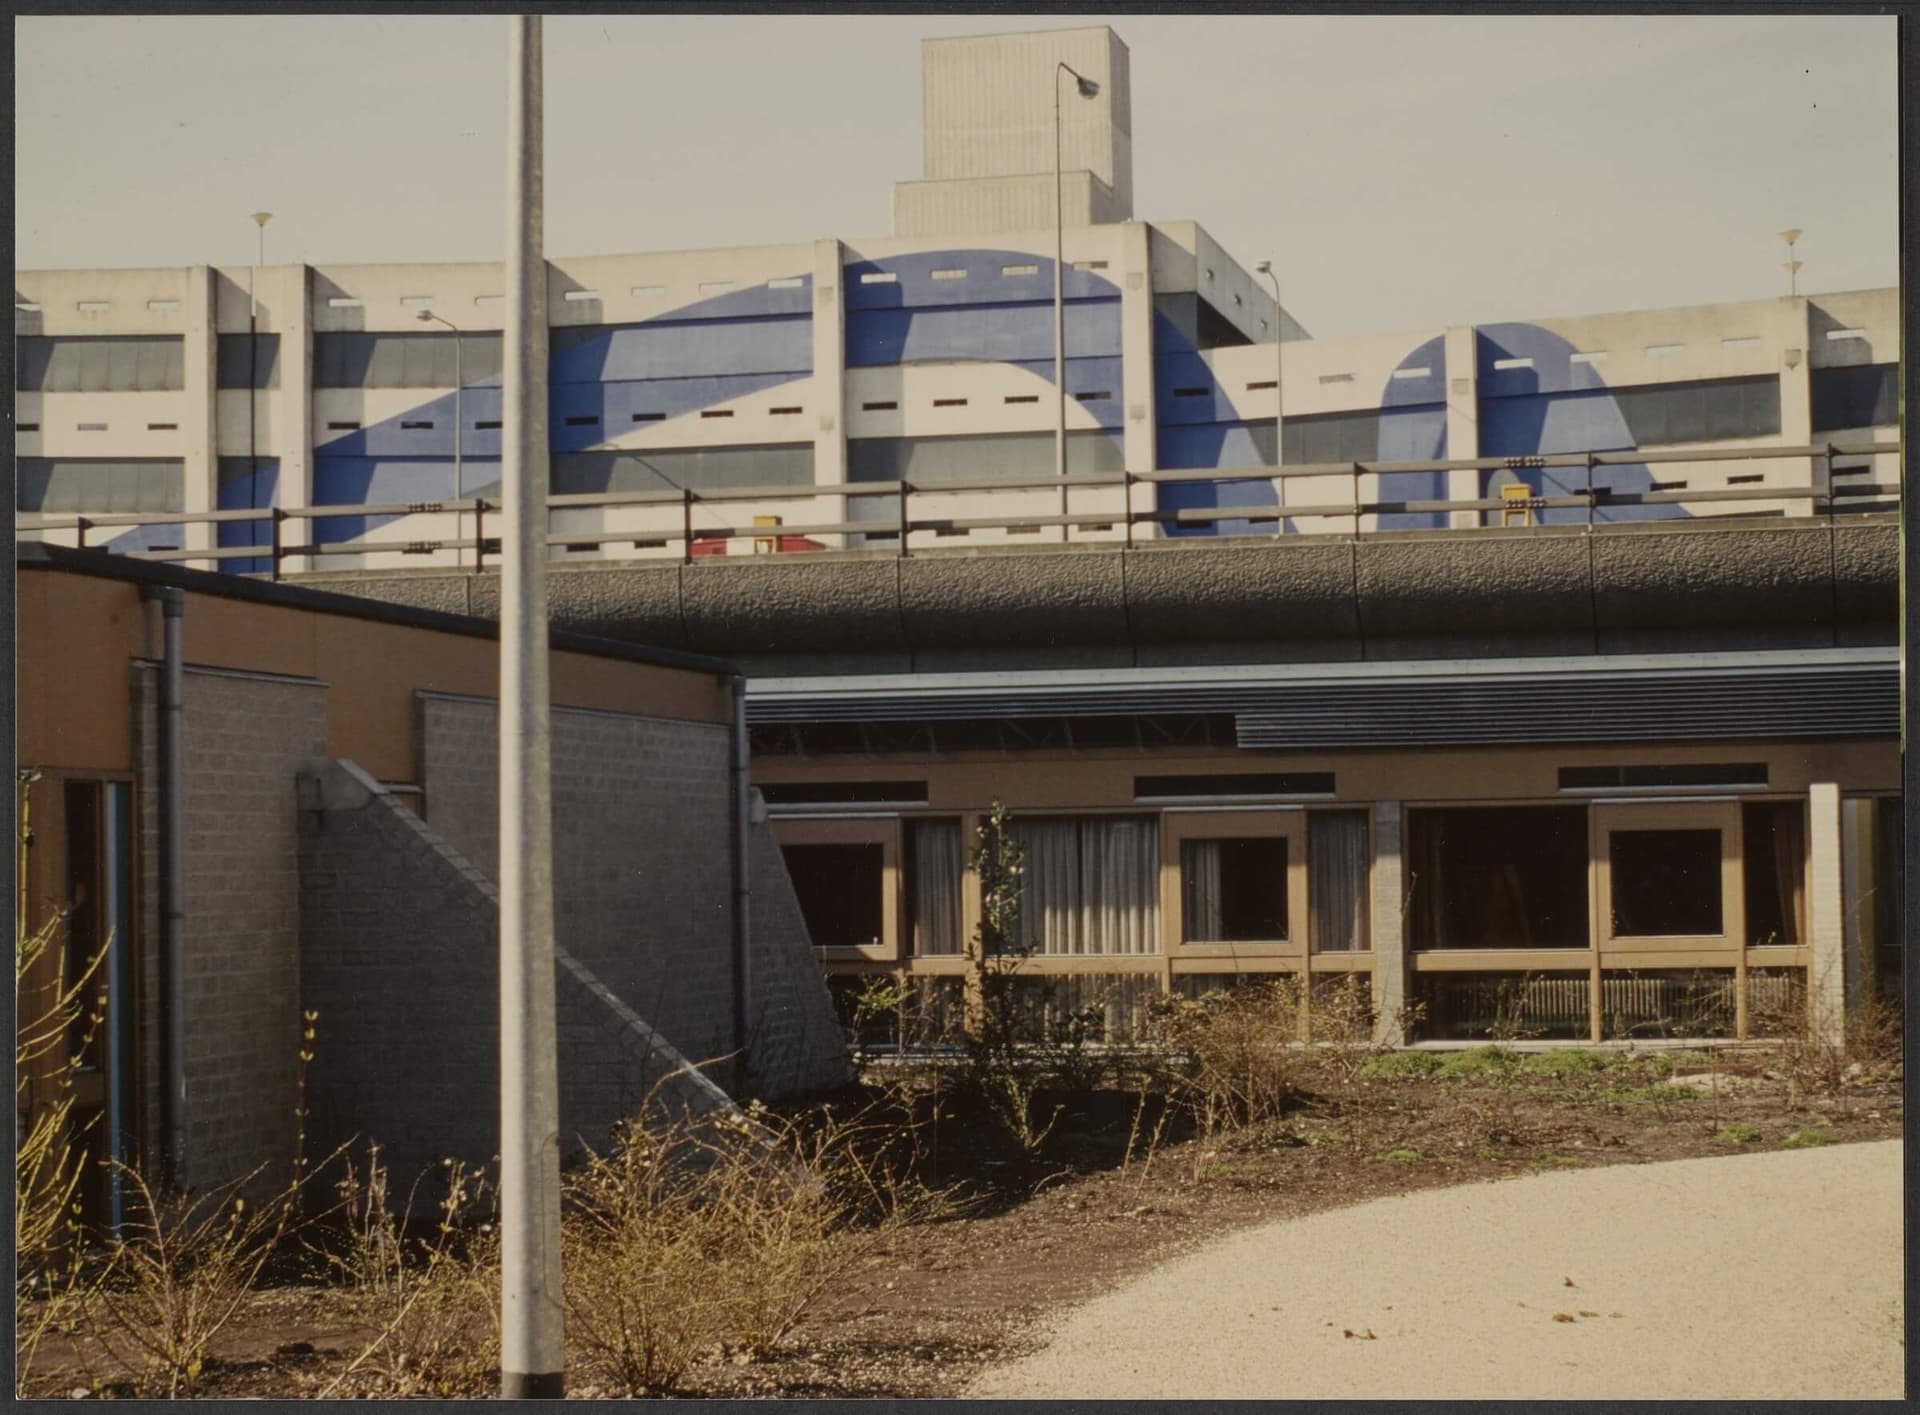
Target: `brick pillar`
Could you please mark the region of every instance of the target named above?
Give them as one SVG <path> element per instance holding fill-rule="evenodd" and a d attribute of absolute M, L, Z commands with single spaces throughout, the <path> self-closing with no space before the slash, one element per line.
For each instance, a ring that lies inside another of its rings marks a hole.
<path fill-rule="evenodd" d="M 1843 1038 L 1845 1017 L 1844 903 L 1842 883 L 1841 812 L 1838 786 L 1831 782 L 1815 782 L 1809 788 L 1809 894 L 1808 903 L 1809 965 L 1808 988 L 1811 1025 L 1817 1037 L 1837 1046 Z"/>
<path fill-rule="evenodd" d="M 1384 1045 L 1404 1045 L 1408 1040 L 1401 1025 L 1401 1011 L 1411 997 L 1411 964 L 1403 918 L 1402 807 L 1399 801 L 1374 802 L 1371 813 L 1372 865 L 1370 875 L 1371 944 L 1374 964 L 1373 998 L 1376 1017 L 1376 1040 Z"/>

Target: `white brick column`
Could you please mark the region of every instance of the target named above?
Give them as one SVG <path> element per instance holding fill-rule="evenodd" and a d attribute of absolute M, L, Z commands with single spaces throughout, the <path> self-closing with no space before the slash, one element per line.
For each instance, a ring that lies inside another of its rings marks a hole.
<path fill-rule="evenodd" d="M 842 293 L 843 251 L 839 240 L 829 239 L 814 242 L 812 276 L 814 296 L 812 314 L 812 378 L 808 412 L 813 416 L 814 481 L 817 486 L 840 485 L 846 481 L 847 457 L 845 422 L 846 388 L 845 339 L 845 306 Z M 821 506 L 822 520 L 841 522 L 850 519 L 850 503 L 843 495 L 834 495 Z M 845 545 L 845 537 L 831 537 L 832 544 Z"/>
<path fill-rule="evenodd" d="M 1154 320 L 1149 228 L 1145 222 L 1128 222 L 1121 228 L 1118 282 L 1121 286 L 1123 435 L 1124 470 L 1134 473 L 1153 471 L 1157 460 L 1157 425 L 1153 336 Z M 1130 510 L 1143 511 L 1154 508 L 1155 487 L 1144 485 L 1133 488 Z M 1142 524 L 1132 530 L 1135 540 L 1153 539 L 1160 533 L 1157 527 Z"/>
<path fill-rule="evenodd" d="M 1831 782 L 1814 782 L 1809 789 L 1809 892 L 1808 905 L 1809 963 L 1808 986 L 1811 1025 L 1818 1039 L 1838 1046 L 1844 1035 L 1846 993 L 1845 989 L 1844 930 L 1845 901 L 1843 893 L 1841 810 L 1838 785 Z"/>
<path fill-rule="evenodd" d="M 1403 808 L 1398 800 L 1373 803 L 1370 824 L 1372 862 L 1369 881 L 1370 895 L 1371 945 L 1373 956 L 1373 999 L 1376 1018 L 1376 1040 L 1383 1045 L 1398 1046 L 1408 1042 L 1401 1024 L 1403 1009 L 1411 998 L 1411 959 L 1404 925 L 1402 847 Z"/>
<path fill-rule="evenodd" d="M 219 278 L 214 268 L 196 265 L 188 273 L 183 350 L 184 379 L 182 428 L 184 497 L 181 510 L 188 513 L 205 513 L 215 509 L 217 494 L 217 301 Z M 181 549 L 202 551 L 215 543 L 214 528 L 205 522 L 182 525 Z M 215 569 L 216 561 L 184 562 L 198 569 Z"/>
<path fill-rule="evenodd" d="M 313 333 L 311 313 L 312 285 L 310 268 L 303 264 L 275 270 L 272 327 L 279 335 L 278 388 L 267 396 L 272 409 L 270 454 L 280 458 L 276 505 L 287 509 L 312 505 L 312 413 L 311 376 Z M 293 520 L 283 523 L 283 539 L 291 545 L 311 542 L 313 521 Z M 313 569 L 309 556 L 289 557 L 282 565 L 283 573 Z"/>
<path fill-rule="evenodd" d="M 1448 327 L 1444 337 L 1444 370 L 1446 377 L 1446 457 L 1453 460 L 1479 456 L 1476 335 L 1473 326 Z M 1448 473 L 1448 498 L 1454 500 L 1478 499 L 1481 474 L 1471 469 Z M 1473 528 L 1485 523 L 1483 512 L 1457 511 L 1448 514 L 1451 528 Z"/>

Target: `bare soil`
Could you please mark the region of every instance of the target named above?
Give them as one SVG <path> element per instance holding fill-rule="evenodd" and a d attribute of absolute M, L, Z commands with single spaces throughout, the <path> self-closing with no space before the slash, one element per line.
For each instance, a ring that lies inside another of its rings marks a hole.
<path fill-rule="evenodd" d="M 973 1201 L 963 1216 L 898 1232 L 770 1358 L 713 1350 L 673 1394 L 698 1397 L 953 1397 L 978 1370 L 1035 1349 L 1039 1322 L 1187 1249 L 1241 1227 L 1430 1188 L 1499 1179 L 1548 1169 L 1642 1163 L 1791 1146 L 1898 1138 L 1902 1101 L 1897 1076 L 1805 1097 L 1751 1054 L 1676 1067 L 1662 1082 L 1616 1072 L 1378 1076 L 1325 1067 L 1285 1120 L 1227 1135 L 1168 1134 L 1147 1154 L 1151 1117 L 1137 1130 L 1135 1097 L 1108 1090 L 1058 1097 L 1064 1116 L 1037 1157 L 1015 1153 L 980 1120 L 949 1122 L 940 1161 L 948 1176 L 966 1175 Z M 260 1292 L 223 1336 L 195 1394 L 208 1398 L 311 1396 L 336 1379 L 371 1335 L 330 1320 L 325 1289 L 288 1283 Z M 72 1347 L 49 1337 L 22 1390 L 41 1395 L 121 1395 L 133 1389 L 122 1373 L 80 1370 Z M 383 1391 L 355 1373 L 337 1393 L 378 1397 Z M 573 1395 L 610 1394 L 576 1386 Z"/>

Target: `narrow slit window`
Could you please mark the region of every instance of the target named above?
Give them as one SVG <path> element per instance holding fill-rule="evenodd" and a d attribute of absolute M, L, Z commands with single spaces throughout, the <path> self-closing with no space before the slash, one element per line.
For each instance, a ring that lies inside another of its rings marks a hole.
<path fill-rule="evenodd" d="M 1596 364 L 1604 361 L 1610 357 L 1609 352 L 1604 350 L 1577 352 L 1570 355 L 1570 362 L 1574 364 Z"/>
<path fill-rule="evenodd" d="M 1722 346 L 1724 350 L 1738 350 L 1758 347 L 1762 341 L 1757 336 L 1743 336 L 1722 339 Z"/>
<path fill-rule="evenodd" d="M 898 406 L 897 401 L 876 401 L 872 402 L 862 402 L 863 411 L 888 411 L 897 410 Z"/>
<path fill-rule="evenodd" d="M 1277 389 L 1278 385 L 1277 380 L 1257 380 L 1246 383 L 1246 391 L 1261 391 Z"/>
<path fill-rule="evenodd" d="M 1649 490 L 1657 492 L 1683 490 L 1689 485 L 1685 479 L 1678 480 L 1656 481 L 1649 482 Z"/>
<path fill-rule="evenodd" d="M 403 420 L 401 426 L 403 430 L 432 430 L 436 424 L 431 420 Z"/>
<path fill-rule="evenodd" d="M 1097 390 L 1077 393 L 1073 396 L 1081 402 L 1101 401 L 1110 400 L 1112 396 L 1111 390 Z"/>
<path fill-rule="evenodd" d="M 1038 534 L 1042 528 L 1038 526 L 1028 525 L 1006 526 L 1006 533 L 1010 535 L 1031 535 Z"/>
<path fill-rule="evenodd" d="M 428 295 L 408 295 L 401 297 L 400 303 L 403 307 L 414 308 L 423 308 L 430 307 L 435 301 L 435 297 Z"/>
<path fill-rule="evenodd" d="M 102 300 L 82 300 L 77 303 L 77 308 L 82 312 L 102 312 L 110 308 L 110 302 Z"/>
<path fill-rule="evenodd" d="M 1073 267 L 1078 270 L 1102 270 L 1108 268 L 1108 262 L 1104 260 L 1083 260 L 1073 262 Z"/>
<path fill-rule="evenodd" d="M 82 422 L 77 425 L 77 430 L 81 432 L 103 432 L 108 430 L 108 424 L 104 422 Z"/>
<path fill-rule="evenodd" d="M 359 299 L 348 296 L 330 296 L 327 301 L 328 307 L 336 309 L 353 308 L 362 308 L 362 303 Z"/>
<path fill-rule="evenodd" d="M 802 414 L 804 410 L 802 406 L 776 406 L 769 409 L 769 413 L 776 416 L 797 415 Z"/>
<path fill-rule="evenodd" d="M 943 268 L 931 270 L 930 275 L 931 279 L 938 281 L 961 280 L 966 278 L 968 272 L 963 268 Z"/>
<path fill-rule="evenodd" d="M 701 282 L 698 286 L 698 293 L 705 295 L 712 295 L 728 292 L 736 287 L 736 282 L 728 280 Z"/>
<path fill-rule="evenodd" d="M 16 301 L 16 311 L 23 313 L 42 313 L 42 306 L 36 303 L 23 301 Z"/>
<path fill-rule="evenodd" d="M 864 272 L 860 278 L 862 285 L 887 284 L 893 284 L 898 282 L 897 272 Z"/>
<path fill-rule="evenodd" d="M 968 406 L 968 400 L 964 398 L 937 398 L 933 400 L 933 407 L 963 407 Z"/>
<path fill-rule="evenodd" d="M 1661 357 L 1670 356 L 1682 352 L 1685 346 L 1681 344 L 1664 344 L 1660 345 L 1647 346 L 1645 351 L 1648 356 L 1655 357 Z"/>
<path fill-rule="evenodd" d="M 1731 474 L 1727 479 L 1728 485 L 1748 485 L 1764 483 L 1765 477 L 1763 473 Z"/>
<path fill-rule="evenodd" d="M 643 423 L 663 421 L 667 415 L 663 412 L 636 412 L 631 415 L 631 420 L 635 423 Z"/>
<path fill-rule="evenodd" d="M 1210 390 L 1204 387 L 1179 387 L 1174 390 L 1176 397 L 1187 398 L 1207 397 Z"/>
<path fill-rule="evenodd" d="M 1427 367 L 1414 367 L 1394 370 L 1391 376 L 1393 380 L 1412 380 L 1425 378 L 1431 376 L 1431 369 Z"/>
<path fill-rule="evenodd" d="M 709 409 L 701 411 L 700 416 L 704 419 L 711 419 L 732 418 L 735 410 L 729 409 Z"/>
<path fill-rule="evenodd" d="M 664 286 L 655 284 L 653 285 L 639 285 L 630 287 L 630 298 L 646 299 L 658 297 L 664 293 Z"/>
<path fill-rule="evenodd" d="M 503 425 L 501 420 L 477 420 L 474 425 L 477 430 L 500 430 Z"/>
<path fill-rule="evenodd" d="M 327 425 L 329 431 L 347 431 L 358 430 L 362 424 L 356 421 L 330 421 Z"/>
<path fill-rule="evenodd" d="M 1003 401 L 1007 404 L 1034 404 L 1038 402 L 1038 395 L 1006 395 Z"/>
<path fill-rule="evenodd" d="M 1512 357 L 1493 360 L 1493 368 L 1497 371 L 1529 369 L 1535 365 L 1532 357 Z"/>
<path fill-rule="evenodd" d="M 565 426 L 598 426 L 600 419 L 596 416 L 584 415 L 582 416 L 570 416 L 565 418 Z"/>
<path fill-rule="evenodd" d="M 1825 338 L 1830 342 L 1846 340 L 1864 340 L 1866 336 L 1866 330 L 1859 328 L 1840 328 L 1826 331 Z"/>
<path fill-rule="evenodd" d="M 148 431 L 178 431 L 178 424 L 173 422 L 151 422 L 147 424 Z"/>
<path fill-rule="evenodd" d="M 596 302 L 600 300 L 600 292 L 596 290 L 584 289 L 572 289 L 564 292 L 563 298 L 566 302 L 575 303 Z"/>
<path fill-rule="evenodd" d="M 1028 264 L 1003 266 L 1001 272 L 1003 277 L 1031 276 L 1038 273 L 1038 265 Z"/>
<path fill-rule="evenodd" d="M 1350 373 L 1319 375 L 1318 382 L 1323 385 L 1350 383 L 1354 382 L 1354 375 Z"/>
<path fill-rule="evenodd" d="M 500 294 L 482 294 L 474 297 L 474 303 L 476 307 L 481 307 L 499 304 L 504 301 L 504 296 Z"/>
<path fill-rule="evenodd" d="M 38 432 L 41 426 L 36 422 L 31 423 L 20 423 L 17 427 L 17 431 L 22 432 Z"/>
<path fill-rule="evenodd" d="M 802 277 L 795 276 L 770 279 L 767 283 L 769 289 L 790 289 L 801 288 L 805 282 Z"/>

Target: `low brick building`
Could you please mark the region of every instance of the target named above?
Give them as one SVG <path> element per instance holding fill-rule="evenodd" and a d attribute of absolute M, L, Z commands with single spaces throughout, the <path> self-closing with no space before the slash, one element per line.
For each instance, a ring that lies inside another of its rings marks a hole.
<path fill-rule="evenodd" d="M 25 928 L 68 910 L 66 968 L 104 949 L 105 1022 L 88 1043 L 77 1108 L 92 1147 L 200 1187 L 290 1160 L 295 1142 L 303 1013 L 318 1014 L 306 1079 L 310 1153 L 355 1136 L 380 1142 L 400 1176 L 452 1155 L 484 1161 L 497 1149 L 496 647 L 491 623 L 57 548 L 22 547 L 18 571 L 18 746 Z M 691 1104 L 720 1104 L 723 1089 L 780 1095 L 846 1079 L 847 1057 L 779 854 L 760 811 L 734 766 L 734 670 L 719 660 L 555 633 L 552 660 L 554 814 L 563 1148 L 595 1142 L 665 1076 Z M 116 1201 L 104 1167 L 87 1203 L 109 1219 Z M 49 1083 L 36 1076 L 20 1094 L 25 1109 L 48 1102 Z M 169 716 L 178 723 L 178 782 L 166 770 Z M 169 618 L 180 662 L 169 675 Z"/>

